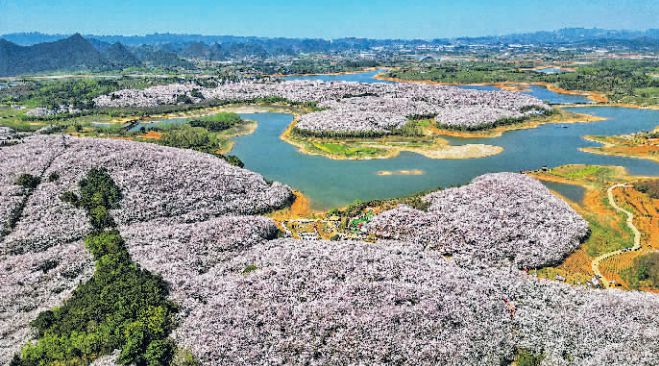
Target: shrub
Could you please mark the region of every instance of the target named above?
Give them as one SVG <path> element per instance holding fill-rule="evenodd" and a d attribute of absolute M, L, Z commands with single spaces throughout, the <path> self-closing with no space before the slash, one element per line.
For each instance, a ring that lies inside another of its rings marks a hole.
<path fill-rule="evenodd" d="M 516 362 L 517 366 L 540 366 L 544 358 L 544 354 L 537 354 L 527 350 L 523 349 L 519 349 L 516 358 Z"/>
<path fill-rule="evenodd" d="M 659 199 L 659 179 L 654 180 L 650 180 L 636 183 L 635 186 L 636 189 L 641 192 L 647 194 L 652 198 Z"/>
<path fill-rule="evenodd" d="M 219 155 L 221 158 L 230 164 L 234 166 L 236 166 L 242 168 L 244 167 L 244 164 L 237 156 L 233 155 Z"/>
<path fill-rule="evenodd" d="M 30 174 L 21 174 L 18 179 L 17 178 L 16 184 L 21 186 L 25 189 L 28 190 L 32 190 L 36 188 L 40 183 L 41 181 L 40 177 L 34 176 Z"/>
<path fill-rule="evenodd" d="M 166 339 L 164 340 L 160 340 L 152 341 L 148 346 L 144 357 L 148 366 L 164 366 L 169 365 L 173 357 L 175 347 L 171 340 Z"/>
<path fill-rule="evenodd" d="M 404 203 L 415 209 L 422 211 L 426 211 L 430 208 L 431 202 L 423 199 L 423 197 L 419 195 L 416 195 L 404 200 Z"/>
<path fill-rule="evenodd" d="M 242 122 L 242 120 L 238 114 L 229 112 L 222 112 L 217 114 L 205 117 L 198 120 L 194 120 L 189 122 L 192 127 L 202 127 L 210 131 L 215 132 L 226 130 L 235 126 Z"/>
<path fill-rule="evenodd" d="M 41 178 L 39 177 L 28 174 L 21 174 L 15 183 L 24 189 L 23 197 L 19 203 L 11 209 L 4 225 L 0 226 L 0 239 L 9 234 L 15 228 L 19 221 L 27 204 L 27 202 L 32 193 L 41 182 Z"/>
<path fill-rule="evenodd" d="M 177 348 L 172 360 L 171 365 L 174 366 L 195 366 L 200 365 L 198 361 L 190 351 Z"/>
<path fill-rule="evenodd" d="M 193 89 L 190 93 L 191 96 L 195 98 L 202 99 L 202 100 L 205 99 L 205 98 L 199 89 Z"/>
<path fill-rule="evenodd" d="M 88 173 L 79 183 L 80 189 L 80 202 L 81 206 L 89 210 L 99 206 L 103 206 L 108 209 L 115 209 L 119 207 L 119 202 L 122 198 L 122 194 L 119 188 L 112 179 L 105 168 L 93 168 Z"/>
<path fill-rule="evenodd" d="M 624 272 L 623 276 L 628 281 L 631 288 L 636 289 L 642 286 L 649 286 L 655 288 L 659 288 L 659 253 L 650 253 L 636 258 L 631 267 Z"/>
<path fill-rule="evenodd" d="M 163 133 L 160 142 L 165 145 L 178 148 L 197 149 L 202 149 L 206 148 L 213 143 L 214 140 L 206 129 L 200 127 L 182 126 L 183 127 L 169 129 Z"/>
<path fill-rule="evenodd" d="M 92 227 L 98 230 L 102 230 L 102 229 L 114 226 L 114 221 L 110 216 L 108 210 L 105 206 L 94 206 L 89 212 L 90 220 Z"/>
<path fill-rule="evenodd" d="M 50 183 L 57 181 L 60 177 L 60 176 L 58 172 L 53 172 L 49 174 L 48 178 L 48 182 L 52 182 Z"/>
<path fill-rule="evenodd" d="M 258 269 L 258 267 L 257 266 L 253 264 L 250 264 L 246 266 L 242 272 L 242 274 L 246 275 Z"/>
<path fill-rule="evenodd" d="M 114 222 L 109 213 L 109 209 L 114 209 L 119 207 L 119 201 L 122 197 L 121 191 L 104 168 L 93 168 L 79 184 L 81 194 L 78 198 L 73 192 L 64 192 L 60 198 L 62 201 L 70 203 L 77 207 L 82 207 L 87 211 L 92 227 L 97 231 L 114 226 Z"/>
<path fill-rule="evenodd" d="M 190 97 L 184 94 L 180 95 L 179 94 L 176 98 L 176 104 L 193 104 L 194 102 Z"/>
<path fill-rule="evenodd" d="M 44 262 L 37 267 L 37 270 L 39 270 L 45 273 L 49 272 L 50 270 L 55 268 L 57 267 L 59 263 L 58 261 L 53 259 L 49 259 Z"/>
<path fill-rule="evenodd" d="M 60 196 L 60 200 L 63 202 L 68 203 L 76 207 L 78 207 L 80 203 L 79 202 L 79 197 L 74 193 L 70 191 L 65 191 L 67 192 L 63 192 Z"/>

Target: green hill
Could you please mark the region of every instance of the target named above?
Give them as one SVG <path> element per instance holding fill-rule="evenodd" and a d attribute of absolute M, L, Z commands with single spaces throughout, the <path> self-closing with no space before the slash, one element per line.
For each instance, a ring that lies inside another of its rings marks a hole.
<path fill-rule="evenodd" d="M 117 42 L 99 50 L 104 58 L 105 58 L 106 62 L 110 64 L 113 68 L 122 68 L 141 65 L 141 61 L 123 45 Z"/>
<path fill-rule="evenodd" d="M 107 66 L 108 62 L 94 46 L 79 34 L 75 34 L 71 37 L 53 42 L 42 43 L 31 46 L 20 46 L 5 40 L 0 40 L 0 76 L 9 76 L 58 70 L 87 69 L 97 69 Z"/>

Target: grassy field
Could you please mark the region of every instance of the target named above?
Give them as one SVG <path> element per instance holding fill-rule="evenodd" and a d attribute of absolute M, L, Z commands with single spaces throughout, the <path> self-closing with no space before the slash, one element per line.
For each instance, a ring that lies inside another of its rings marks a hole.
<path fill-rule="evenodd" d="M 385 155 L 386 151 L 385 149 L 380 149 L 369 147 L 363 147 L 355 146 L 354 144 L 338 142 L 314 142 L 316 141 L 310 143 L 313 148 L 331 155 L 338 156 L 344 156 L 347 158 L 359 159 L 376 157 Z"/>

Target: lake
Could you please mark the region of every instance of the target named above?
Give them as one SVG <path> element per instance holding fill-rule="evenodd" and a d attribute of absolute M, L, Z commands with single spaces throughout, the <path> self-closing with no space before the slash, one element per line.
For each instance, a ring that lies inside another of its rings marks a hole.
<path fill-rule="evenodd" d="M 515 172 L 576 163 L 583 164 L 618 165 L 627 168 L 633 175 L 659 176 L 659 165 L 649 160 L 625 158 L 591 154 L 578 151 L 580 147 L 598 146 L 598 144 L 584 140 L 583 135 L 618 135 L 653 129 L 659 122 L 659 111 L 611 107 L 587 107 L 566 108 L 574 112 L 590 114 L 609 118 L 605 121 L 579 124 L 546 124 L 534 129 L 510 131 L 497 138 L 447 138 L 452 144 L 481 143 L 501 146 L 505 149 L 503 153 L 487 158 L 461 160 L 434 160 L 412 153 L 401 153 L 398 157 L 390 159 L 357 161 L 336 160 L 299 153 L 295 147 L 278 138 L 294 118 L 290 114 L 272 113 L 242 114 L 243 118 L 256 120 L 259 126 L 253 134 L 236 138 L 236 143 L 232 154 L 237 155 L 245 164 L 246 168 L 262 174 L 268 179 L 279 181 L 301 191 L 311 199 L 314 209 L 325 209 L 343 206 L 357 200 L 367 200 L 391 198 L 444 187 L 464 185 L 477 176 L 485 173 L 507 171 Z M 378 71 L 357 74 L 310 76 L 297 78 L 309 78 L 366 82 L 376 81 L 373 77 Z M 544 88 L 532 88 L 530 92 L 543 99 L 560 100 L 573 96 L 556 94 Z M 578 202 L 582 195 L 577 188 L 556 186 L 551 188 Z M 411 170 L 423 170 L 423 175 L 377 175 L 382 170 L 390 171 Z"/>
<path fill-rule="evenodd" d="M 546 187 L 559 193 L 568 199 L 578 204 L 582 203 L 584 199 L 586 191 L 584 187 L 576 185 L 547 181 L 541 181 Z"/>
<path fill-rule="evenodd" d="M 534 70 L 535 72 L 547 74 L 556 74 L 565 72 L 565 71 L 559 68 L 553 67 L 546 67 L 548 68 L 543 68 Z"/>

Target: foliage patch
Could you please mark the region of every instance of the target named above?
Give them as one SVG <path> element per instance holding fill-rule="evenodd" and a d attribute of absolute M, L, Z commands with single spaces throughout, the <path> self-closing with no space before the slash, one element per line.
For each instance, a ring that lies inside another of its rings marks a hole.
<path fill-rule="evenodd" d="M 96 261 L 96 269 L 91 279 L 78 287 L 70 298 L 61 306 L 42 312 L 32 323 L 38 337 L 37 341 L 24 346 L 20 355 L 13 357 L 12 366 L 54 365 L 85 365 L 102 355 L 111 354 L 116 348 L 121 350 L 117 362 L 125 365 L 132 364 L 140 366 L 170 365 L 176 348 L 168 336 L 176 325 L 175 316 L 178 307 L 167 299 L 169 286 L 159 277 L 133 263 L 113 220 L 108 210 L 119 208 L 122 192 L 104 168 L 93 168 L 79 183 L 80 195 L 70 192 L 65 193 L 62 199 L 86 210 L 94 230 L 85 240 L 85 245 Z"/>

